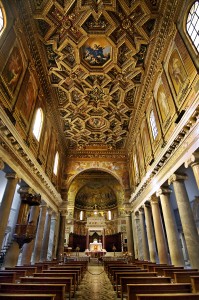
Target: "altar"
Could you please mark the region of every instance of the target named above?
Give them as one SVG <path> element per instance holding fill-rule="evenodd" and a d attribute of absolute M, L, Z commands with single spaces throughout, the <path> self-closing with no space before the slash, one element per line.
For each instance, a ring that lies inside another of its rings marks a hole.
<path fill-rule="evenodd" d="M 94 242 L 92 243 L 90 243 L 89 246 L 89 250 L 92 251 L 102 251 L 102 243 Z"/>

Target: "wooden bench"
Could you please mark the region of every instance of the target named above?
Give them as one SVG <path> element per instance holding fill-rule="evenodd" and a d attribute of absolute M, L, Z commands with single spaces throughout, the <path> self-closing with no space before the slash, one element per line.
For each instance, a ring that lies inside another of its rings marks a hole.
<path fill-rule="evenodd" d="M 64 300 L 65 298 L 65 284 L 40 284 L 32 284 L 34 283 L 28 284 L 21 284 L 14 283 L 16 284 L 2 283 L 4 284 L 0 284 L 0 293 L 6 293 L 33 294 L 38 294 L 42 293 L 47 294 L 56 294 L 55 299 L 56 300 Z"/>
<path fill-rule="evenodd" d="M 111 281 L 114 275 L 114 272 L 119 271 L 127 271 L 125 270 L 138 271 L 136 272 L 141 271 L 141 269 L 133 266 L 128 266 L 128 265 L 124 267 L 114 267 L 116 266 L 109 268 L 108 275 L 108 276 Z"/>
<path fill-rule="evenodd" d="M 164 295 L 162 294 L 138 294 L 137 293 L 136 300 L 198 300 L 199 298 L 198 294 L 192 294 L 185 293 L 169 294 L 169 293 Z"/>
<path fill-rule="evenodd" d="M 129 273 L 127 272 L 136 273 L 146 273 L 146 271 L 144 270 L 142 270 L 138 268 L 139 269 L 135 268 L 136 269 L 132 268 L 134 269 L 130 268 L 120 268 L 122 269 L 117 270 L 119 269 L 113 269 L 111 270 L 110 279 L 113 285 L 114 285 L 116 280 L 116 276 L 115 274 L 119 272 L 124 272 Z"/>
<path fill-rule="evenodd" d="M 127 288 L 128 284 L 164 284 L 162 283 L 167 284 L 171 283 L 171 278 L 169 277 L 157 277 L 153 276 L 155 277 L 120 277 L 120 289 L 118 294 L 120 294 L 122 299 L 123 299 L 124 296 L 127 296 Z"/>
<path fill-rule="evenodd" d="M 71 273 L 75 273 L 76 275 L 76 282 L 78 287 L 78 283 L 79 284 L 81 280 L 80 276 L 80 272 L 79 270 L 75 270 L 71 268 L 72 269 L 60 270 L 61 269 L 57 270 L 43 270 L 42 274 L 43 273 L 45 274 L 54 273 L 58 273 L 62 274 L 65 273 L 63 274 Z"/>
<path fill-rule="evenodd" d="M 32 275 L 35 277 L 61 277 L 65 278 L 66 276 L 66 278 L 71 277 L 72 279 L 72 290 L 74 294 L 74 296 L 77 288 L 77 275 L 76 273 L 72 273 L 72 271 L 69 273 L 54 273 L 56 272 L 50 273 L 36 273 Z"/>
<path fill-rule="evenodd" d="M 123 277 L 137 277 L 135 278 L 140 277 L 156 277 L 157 275 L 157 273 L 153 272 L 117 272 L 115 273 L 116 277 L 115 283 L 116 289 L 116 291 L 118 291 L 121 284 L 120 283 L 120 278 Z"/>
<path fill-rule="evenodd" d="M 16 281 L 16 272 L 10 272 L 8 273 L 0 274 L 0 283 L 5 283 L 3 282 L 8 283 L 15 283 Z"/>
<path fill-rule="evenodd" d="M 136 300 L 136 294 L 157 294 L 178 293 L 191 293 L 191 284 L 183 284 L 181 283 L 177 284 L 167 283 L 169 284 L 164 283 L 158 284 L 127 284 L 127 299 L 130 300 Z"/>
<path fill-rule="evenodd" d="M 35 277 L 21 277 L 21 283 L 38 283 L 42 285 L 43 284 L 65 284 L 65 292 L 67 293 L 69 300 L 70 300 L 72 295 L 72 278 L 70 277 Z"/>
<path fill-rule="evenodd" d="M 27 276 L 27 271 L 25 270 L 19 270 L 13 269 L 15 270 L 2 270 L 1 269 L 0 274 L 4 274 L 7 275 L 5 274 L 14 273 L 12 272 L 16 273 L 16 280 L 19 281 L 20 279 L 20 277 L 24 277 Z"/>
<path fill-rule="evenodd" d="M 37 268 L 35 267 L 28 267 L 20 266 L 16 266 L 14 267 L 6 267 L 5 270 L 18 270 L 16 269 L 25 270 L 27 273 L 26 272 L 27 276 L 32 276 L 32 274 L 37 272 Z"/>
<path fill-rule="evenodd" d="M 60 266 L 58 267 L 50 267 L 49 270 L 54 270 L 58 271 L 69 270 L 73 271 L 76 270 L 78 271 L 78 277 L 79 275 L 80 281 L 83 277 L 83 272 L 82 267 L 78 266 L 72 266 L 74 267 L 70 266 Z"/>
<path fill-rule="evenodd" d="M 8 293 L 9 294 L 3 293 L 5 294 L 0 294 L 0 299 L 14 300 L 18 299 L 19 300 L 28 300 L 26 299 L 34 300 L 38 298 L 38 299 L 47 300 L 53 300 L 55 299 L 55 295 L 53 294 L 48 294 L 50 295 L 44 294 L 16 294 L 12 293 L 14 294 Z"/>
<path fill-rule="evenodd" d="M 162 264 L 151 264 L 147 265 L 147 267 L 148 271 L 152 272 L 156 271 L 153 269 L 156 267 L 161 267 L 159 268 L 164 267 L 165 268 L 170 267 L 174 267 L 174 265 Z"/>
<path fill-rule="evenodd" d="M 174 282 L 177 283 L 191 283 L 191 278 L 189 277 L 194 276 L 199 276 L 199 272 L 197 271 L 187 271 L 189 270 L 181 272 L 174 272 Z"/>
<path fill-rule="evenodd" d="M 190 279 L 191 277 L 191 281 L 192 289 L 193 293 L 199 293 L 199 276 L 191 276 Z"/>
<path fill-rule="evenodd" d="M 180 267 L 168 266 L 166 268 L 161 266 L 154 266 L 153 268 L 155 273 L 156 272 L 157 272 L 159 276 L 164 276 L 164 271 L 165 269 L 170 270 L 175 270 L 177 271 L 184 270 L 184 267 Z"/>

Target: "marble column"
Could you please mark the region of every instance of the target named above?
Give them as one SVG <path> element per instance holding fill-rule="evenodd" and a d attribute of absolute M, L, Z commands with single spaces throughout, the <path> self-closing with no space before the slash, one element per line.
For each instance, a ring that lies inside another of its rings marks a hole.
<path fill-rule="evenodd" d="M 60 207 L 59 206 L 60 216 L 60 222 L 58 242 L 57 255 L 57 259 L 62 260 L 64 252 L 64 248 L 65 230 L 66 223 L 67 207 L 67 201 L 64 201 Z"/>
<path fill-rule="evenodd" d="M 146 224 L 146 228 L 148 241 L 149 249 L 150 261 L 155 263 L 156 261 L 157 251 L 156 253 L 155 237 L 153 225 L 152 220 L 151 206 L 149 201 L 148 201 L 146 202 L 145 203 L 144 208 Z"/>
<path fill-rule="evenodd" d="M 151 198 L 151 203 L 152 213 L 154 225 L 155 234 L 156 238 L 158 253 L 159 259 L 159 263 L 162 264 L 169 264 L 168 250 L 167 248 L 166 239 L 163 227 L 160 211 L 159 202 L 159 200 L 154 194 Z"/>
<path fill-rule="evenodd" d="M 173 183 L 174 193 L 175 191 L 176 200 L 178 207 L 179 213 L 181 220 L 183 230 L 186 243 L 191 266 L 192 268 L 196 268 L 199 269 L 199 237 L 194 219 L 188 196 L 184 182 L 184 180 L 188 178 L 185 174 L 173 174 L 169 179 L 169 184 Z"/>
<path fill-rule="evenodd" d="M 106 249 L 105 240 L 105 229 L 103 229 L 102 243 L 103 250 L 104 249 Z"/>
<path fill-rule="evenodd" d="M 4 238 L 4 235 L 7 227 L 8 221 L 9 216 L 16 188 L 18 182 L 18 178 L 15 173 L 8 173 L 7 175 L 6 173 L 7 182 L 3 196 L 0 208 L 0 249 L 1 249 Z"/>
<path fill-rule="evenodd" d="M 30 243 L 26 243 L 23 245 L 22 254 L 21 264 L 23 265 L 26 264 L 30 264 L 31 262 L 31 258 L 34 247 L 35 239 L 33 239 Z M 30 210 L 29 222 L 33 222 L 33 224 L 37 224 L 37 220 L 39 215 L 39 206 L 32 206 Z"/>
<path fill-rule="evenodd" d="M 134 212 L 134 216 L 132 213 L 132 227 L 133 233 L 134 243 L 134 247 L 135 259 L 139 259 L 138 248 L 138 240 L 136 226 L 136 217 L 137 219 L 136 215 L 137 211 L 135 214 Z M 139 217 L 139 213 L 138 212 L 138 217 Z"/>
<path fill-rule="evenodd" d="M 139 211 L 136 211 L 135 214 L 135 220 L 136 234 L 136 238 L 137 242 L 136 240 L 137 248 L 137 255 L 139 260 L 143 260 L 143 251 L 142 242 L 141 233 L 140 218 Z"/>
<path fill-rule="evenodd" d="M 170 201 L 170 197 L 171 190 L 167 187 L 161 187 L 156 194 L 160 199 L 164 220 L 167 236 L 169 249 L 170 253 L 171 263 L 176 266 L 184 266 L 184 261 L 181 244 L 180 241 L 176 223 L 172 206 Z"/>
<path fill-rule="evenodd" d="M 57 247 L 58 235 L 58 226 L 59 228 L 58 219 L 58 213 L 56 213 L 54 212 L 51 219 L 51 228 L 53 231 L 53 235 L 52 244 L 51 259 L 56 259 L 56 251 Z"/>
<path fill-rule="evenodd" d="M 148 260 L 150 259 L 149 252 L 147 237 L 146 231 L 145 220 L 144 213 L 144 209 L 142 206 L 139 210 L 140 218 L 140 224 L 141 230 L 142 242 L 143 252 L 143 256 L 144 260 Z"/>
<path fill-rule="evenodd" d="M 194 152 L 196 153 L 193 153 L 189 159 L 185 162 L 185 166 L 187 169 L 190 165 L 191 166 L 194 174 L 198 189 L 199 189 L 199 152 Z"/>
<path fill-rule="evenodd" d="M 45 221 L 46 217 L 47 207 L 45 202 L 43 200 L 42 203 L 40 206 L 39 222 L 38 223 L 36 237 L 34 246 L 33 259 L 33 263 L 36 263 L 40 261 L 41 250 L 43 237 Z"/>
<path fill-rule="evenodd" d="M 89 249 L 89 231 L 87 228 L 86 233 L 86 249 Z"/>
<path fill-rule="evenodd" d="M 129 211 L 130 212 L 126 212 L 126 220 L 127 236 L 127 242 L 128 252 L 133 258 L 135 257 L 134 250 L 133 238 L 132 223 L 131 212 Z"/>
<path fill-rule="evenodd" d="M 48 207 L 47 212 L 44 228 L 44 232 L 42 244 L 41 250 L 40 261 L 43 262 L 47 261 L 48 252 L 48 248 L 50 233 L 51 218 L 52 214 L 52 210 L 53 209 L 49 208 Z"/>

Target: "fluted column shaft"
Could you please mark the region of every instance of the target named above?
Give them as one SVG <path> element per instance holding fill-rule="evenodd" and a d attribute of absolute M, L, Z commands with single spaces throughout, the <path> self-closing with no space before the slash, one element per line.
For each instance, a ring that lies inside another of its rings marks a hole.
<path fill-rule="evenodd" d="M 145 222 L 144 213 L 144 209 L 142 208 L 139 209 L 140 215 L 140 222 L 141 232 L 142 240 L 143 252 L 144 260 L 149 260 L 150 256 L 149 255 L 149 251 L 147 238 Z"/>
<path fill-rule="evenodd" d="M 24 264 L 29 264 L 31 262 L 31 258 L 34 247 L 35 241 L 35 239 L 34 239 L 29 243 L 27 243 L 23 245 L 22 257 L 21 262 L 22 266 Z M 36 224 L 37 222 L 38 217 L 39 213 L 39 206 L 32 206 L 30 210 L 29 222 L 33 222 L 33 224 Z"/>
<path fill-rule="evenodd" d="M 39 220 L 37 228 L 37 232 L 34 247 L 33 262 L 36 263 L 40 261 L 41 250 L 43 237 L 45 221 L 46 217 L 47 207 L 44 201 L 43 201 L 41 206 L 40 204 L 40 211 Z"/>
<path fill-rule="evenodd" d="M 171 192 L 171 190 L 167 188 L 161 188 L 157 193 L 157 197 L 159 195 L 162 208 L 162 211 L 167 235 L 169 250 L 170 251 L 171 263 L 176 266 L 184 266 L 184 261 L 181 244 L 179 238 L 177 227 L 174 215 L 173 208 L 172 208 L 169 196 Z"/>
<path fill-rule="evenodd" d="M 178 174 L 173 174 L 169 179 L 169 184 L 173 183 L 174 190 L 178 207 L 179 213 L 181 220 L 183 230 L 188 252 L 189 257 L 191 265 L 192 268 L 196 268 L 199 269 L 199 238 L 196 226 L 191 208 L 189 200 L 185 186 L 184 181 L 187 177 L 186 175 Z"/>
<path fill-rule="evenodd" d="M 44 228 L 44 232 L 42 244 L 41 253 L 40 259 L 42 262 L 47 260 L 48 248 L 49 239 L 50 233 L 50 229 L 51 219 L 52 211 L 49 207 L 48 209 L 48 212 L 46 216 L 45 224 Z"/>
<path fill-rule="evenodd" d="M 151 207 L 149 202 L 147 201 L 145 204 L 144 208 L 146 223 L 147 236 L 148 240 L 149 249 L 150 261 L 152 262 L 156 262 L 156 253 L 155 238 L 153 225 L 152 220 Z"/>
<path fill-rule="evenodd" d="M 10 174 L 6 174 L 7 182 L 2 200 L 0 208 L 0 249 L 1 249 L 4 238 L 4 236 L 7 226 L 9 216 L 12 204 L 15 191 L 17 183 L 18 183 L 18 179 L 15 173 L 8 173 Z"/>
<path fill-rule="evenodd" d="M 154 224 L 155 233 L 157 245 L 159 260 L 160 263 L 163 264 L 169 264 L 168 254 L 165 236 L 163 228 L 159 205 L 159 201 L 157 197 L 155 196 L 153 196 L 151 200 L 152 213 Z"/>

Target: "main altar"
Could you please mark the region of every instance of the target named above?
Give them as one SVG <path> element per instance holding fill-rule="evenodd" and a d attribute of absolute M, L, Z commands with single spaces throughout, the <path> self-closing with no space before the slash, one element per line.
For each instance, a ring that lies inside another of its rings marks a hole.
<path fill-rule="evenodd" d="M 85 254 L 90 256 L 93 257 L 100 257 L 106 254 L 104 237 L 105 236 L 104 231 L 106 226 L 105 222 L 105 218 L 101 216 L 96 216 L 92 217 L 88 217 L 86 226 L 87 228 L 87 241 L 86 245 L 87 249 L 85 250 Z M 100 240 L 94 239 L 93 242 L 89 243 L 89 235 L 93 235 L 93 233 L 96 233 L 102 236 L 102 241 Z"/>

